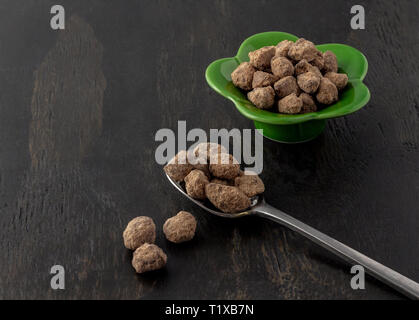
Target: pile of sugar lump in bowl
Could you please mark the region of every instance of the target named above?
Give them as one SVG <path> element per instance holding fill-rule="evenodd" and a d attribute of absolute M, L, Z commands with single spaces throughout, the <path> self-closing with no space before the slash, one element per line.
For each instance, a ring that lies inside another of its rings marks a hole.
<path fill-rule="evenodd" d="M 275 112 L 274 105 L 279 113 L 286 114 L 303 114 L 317 111 L 319 107 L 330 105 L 339 100 L 339 92 L 345 88 L 348 82 L 348 76 L 343 73 L 338 73 L 338 62 L 335 54 L 331 51 L 321 52 L 316 48 L 313 42 L 301 38 L 295 42 L 287 40 L 282 41 L 276 46 L 267 46 L 249 53 L 250 61 L 241 63 L 231 74 L 232 81 L 235 86 L 245 91 L 249 100 L 258 108 Z"/>

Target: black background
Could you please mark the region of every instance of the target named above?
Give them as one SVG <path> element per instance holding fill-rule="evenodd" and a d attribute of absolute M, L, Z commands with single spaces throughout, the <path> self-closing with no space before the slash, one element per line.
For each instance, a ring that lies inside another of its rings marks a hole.
<path fill-rule="evenodd" d="M 252 123 L 240 115 L 231 103 L 209 89 L 204 78 L 205 67 L 213 60 L 234 55 L 242 40 L 255 33 L 274 30 L 288 32 L 321 43 L 343 43 L 356 47 L 368 57 L 370 68 L 365 81 L 373 96 L 368 106 L 355 114 L 328 122 L 327 130 L 317 140 L 301 145 L 283 145 L 265 140 L 263 178 L 267 187 L 266 198 L 273 205 L 419 282 L 418 230 L 419 152 L 418 62 L 419 48 L 417 35 L 419 6 L 413 1 L 374 1 L 350 3 L 346 1 L 187 1 L 183 0 L 147 1 L 60 1 L 66 10 L 66 31 L 54 31 L 49 27 L 50 9 L 56 1 L 26 1 L 0 2 L 0 221 L 0 298 L 99 299 L 398 299 L 403 297 L 376 281 L 368 278 L 366 291 L 355 291 L 350 288 L 350 267 L 294 233 L 270 222 L 252 218 L 232 221 L 210 216 L 183 198 L 169 184 L 154 159 L 154 133 L 161 128 L 177 129 L 177 120 L 186 120 L 189 128 L 252 128 Z M 130 264 L 131 254 L 123 247 L 122 232 L 129 219 L 139 215 L 151 215 L 159 228 L 157 242 L 168 254 L 167 269 L 146 275 L 136 275 Z M 192 242 L 180 246 L 165 242 L 161 229 L 164 220 L 181 210 L 190 210 L 198 218 L 198 233 Z M 350 27 L 350 7 L 362 3 L 366 10 L 366 30 L 353 31 Z M 57 263 L 66 268 L 66 290 L 55 291 L 50 288 L 50 268 Z"/>

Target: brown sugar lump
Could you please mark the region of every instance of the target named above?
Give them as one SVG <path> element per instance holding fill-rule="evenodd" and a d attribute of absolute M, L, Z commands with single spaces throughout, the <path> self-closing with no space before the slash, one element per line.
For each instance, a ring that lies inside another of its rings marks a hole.
<path fill-rule="evenodd" d="M 167 239 L 168 240 L 174 243 L 180 243 L 192 240 L 194 236 L 196 231 L 197 223 L 195 217 L 190 213 L 185 211 L 181 211 L 175 216 L 169 219 L 164 223 L 163 227 L 163 231 Z"/>
<path fill-rule="evenodd" d="M 164 168 L 164 170 L 169 177 L 178 182 L 183 180 L 194 168 L 193 165 L 190 164 L 188 160 L 188 155 L 187 151 L 183 150 L 178 153 Z"/>
<path fill-rule="evenodd" d="M 270 67 L 271 60 L 275 55 L 276 50 L 274 46 L 267 46 L 249 53 L 250 64 L 254 67 L 259 70 L 268 70 Z"/>
<path fill-rule="evenodd" d="M 196 146 L 193 151 L 195 157 L 200 158 L 198 159 L 206 158 L 208 162 L 212 156 L 216 156 L 217 154 L 224 153 L 228 153 L 228 150 L 223 146 L 219 144 L 215 143 L 204 142 L 206 143 L 201 143 Z"/>
<path fill-rule="evenodd" d="M 195 170 L 199 170 L 203 172 L 210 179 L 210 175 L 208 163 L 209 162 L 205 152 L 205 155 L 200 155 L 198 151 L 197 155 L 196 156 L 194 152 L 188 152 L 189 157 L 188 158 L 189 163 L 192 165 Z"/>
<path fill-rule="evenodd" d="M 240 175 L 240 165 L 236 159 L 230 154 L 223 153 L 218 155 L 211 157 L 209 167 L 211 174 L 216 178 L 227 180 L 231 180 Z"/>
<path fill-rule="evenodd" d="M 338 100 L 338 90 L 336 86 L 327 78 L 322 78 L 320 84 L 316 97 L 317 101 L 323 104 L 328 105 L 332 104 Z"/>
<path fill-rule="evenodd" d="M 324 63 L 324 68 L 323 68 L 325 73 L 332 72 L 338 73 L 338 63 L 336 55 L 333 52 L 329 51 L 325 51 L 327 52 L 323 53 Z"/>
<path fill-rule="evenodd" d="M 303 92 L 303 93 L 300 94 L 300 98 L 302 99 L 303 103 L 303 105 L 300 113 L 304 114 L 305 113 L 316 112 L 317 110 L 317 106 L 314 100 L 311 95 L 308 94 Z"/>
<path fill-rule="evenodd" d="M 142 216 L 135 218 L 129 222 L 126 228 L 123 233 L 123 238 L 125 247 L 131 250 L 135 250 L 136 249 L 145 243 L 154 243 L 156 238 L 156 227 L 153 221 L 150 217 Z"/>
<path fill-rule="evenodd" d="M 251 90 L 252 86 L 253 76 L 256 70 L 254 68 L 251 64 L 247 62 L 243 62 L 233 71 L 231 75 L 232 81 L 234 85 L 235 86 L 244 90 Z"/>
<path fill-rule="evenodd" d="M 308 72 L 311 72 L 315 74 L 320 78 L 324 77 L 323 76 L 321 72 L 318 67 L 314 66 L 312 66 Z"/>
<path fill-rule="evenodd" d="M 275 81 L 274 88 L 276 93 L 279 98 L 282 98 L 287 96 L 293 93 L 298 94 L 299 94 L 300 91 L 295 78 L 296 77 L 290 76 L 281 79 L 276 82 Z"/>
<path fill-rule="evenodd" d="M 252 87 L 255 88 L 265 87 L 273 85 L 278 78 L 275 76 L 269 73 L 261 71 L 257 71 L 256 73 L 255 71 L 253 78 Z"/>
<path fill-rule="evenodd" d="M 231 185 L 231 182 L 229 181 L 215 178 L 211 180 L 210 183 L 220 184 L 223 185 L 227 186 Z"/>
<path fill-rule="evenodd" d="M 295 42 L 289 49 L 288 54 L 289 57 L 296 61 L 301 61 L 299 60 L 305 59 L 309 62 L 314 60 L 315 59 L 317 55 L 317 51 L 318 51 L 313 42 L 307 40 L 303 38 L 301 38 Z"/>
<path fill-rule="evenodd" d="M 275 47 L 276 49 L 276 56 L 281 56 L 286 57 L 288 56 L 288 52 L 290 48 L 290 47 L 295 43 L 289 40 L 284 40 L 280 42 L 279 42 L 277 46 Z"/>
<path fill-rule="evenodd" d="M 239 188 L 247 197 L 253 197 L 259 194 L 260 194 L 264 193 L 265 189 L 264 183 L 263 182 L 259 177 L 258 175 L 254 174 L 245 174 L 245 175 L 238 177 L 235 178 L 235 186 Z"/>
<path fill-rule="evenodd" d="M 270 86 L 269 87 L 257 88 L 248 93 L 247 97 L 257 108 L 262 109 L 269 109 L 274 105 L 275 101 L 275 93 L 274 89 Z"/>
<path fill-rule="evenodd" d="M 193 166 L 195 170 L 197 170 L 202 171 L 209 179 L 211 176 L 211 175 L 209 171 L 209 167 L 208 163 L 204 163 L 204 161 L 208 161 L 206 159 L 202 159 L 202 163 L 199 159 Z"/>
<path fill-rule="evenodd" d="M 316 92 L 320 84 L 320 82 L 321 78 L 319 76 L 312 72 L 307 72 L 298 76 L 297 79 L 298 86 L 305 92 L 311 94 Z"/>
<path fill-rule="evenodd" d="M 301 98 L 297 97 L 295 93 L 283 98 L 278 102 L 278 109 L 280 113 L 291 114 L 296 114 L 300 113 L 303 105 L 303 102 Z"/>
<path fill-rule="evenodd" d="M 205 187 L 209 182 L 208 178 L 206 174 L 200 170 L 193 170 L 184 178 L 186 191 L 188 195 L 195 199 L 202 200 L 206 198 L 205 193 Z"/>
<path fill-rule="evenodd" d="M 206 186 L 206 195 L 209 200 L 214 206 L 220 210 L 225 213 L 236 213 L 241 212 L 249 208 L 251 204 L 250 199 L 239 188 L 232 186 L 226 186 L 219 184 L 215 184 L 211 183 Z"/>
<path fill-rule="evenodd" d="M 132 265 L 139 274 L 160 269 L 166 265 L 167 261 L 167 256 L 162 249 L 155 245 L 146 243 L 141 246 L 135 250 L 132 261 Z"/>
<path fill-rule="evenodd" d="M 325 74 L 325 77 L 329 79 L 337 88 L 339 90 L 341 90 L 345 88 L 348 82 L 348 77 L 347 75 L 342 73 L 329 72 Z"/>
<path fill-rule="evenodd" d="M 312 66 L 312 65 L 307 62 L 308 61 L 304 59 L 300 61 L 295 65 L 295 75 L 297 76 L 304 73 L 308 72 Z"/>
<path fill-rule="evenodd" d="M 315 59 L 311 61 L 311 64 L 316 67 L 320 70 L 322 70 L 324 67 L 324 60 L 322 52 L 318 51 L 317 51 Z"/>
<path fill-rule="evenodd" d="M 295 72 L 296 76 L 300 76 L 298 75 L 308 72 L 312 72 L 314 73 L 320 77 L 322 77 L 322 74 L 320 70 L 315 66 L 314 66 L 307 62 L 307 60 L 303 59 L 295 65 Z"/>
<path fill-rule="evenodd" d="M 294 73 L 294 67 L 291 61 L 284 57 L 280 56 L 277 56 L 272 59 L 271 64 L 271 69 L 273 74 L 281 79 L 288 76 L 292 76 Z"/>

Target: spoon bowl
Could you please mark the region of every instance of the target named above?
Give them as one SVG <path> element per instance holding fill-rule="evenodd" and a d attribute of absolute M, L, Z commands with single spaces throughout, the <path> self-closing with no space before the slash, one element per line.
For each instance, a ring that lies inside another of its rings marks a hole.
<path fill-rule="evenodd" d="M 180 192 L 187 198 L 205 210 L 210 213 L 221 217 L 226 218 L 232 219 L 239 218 L 253 214 L 254 214 L 253 209 L 262 203 L 263 203 L 263 196 L 256 196 L 251 199 L 251 206 L 248 210 L 238 213 L 225 213 L 209 207 L 204 201 L 197 200 L 188 195 L 185 190 L 180 183 L 175 181 L 166 174 L 167 177 L 171 184 Z"/>

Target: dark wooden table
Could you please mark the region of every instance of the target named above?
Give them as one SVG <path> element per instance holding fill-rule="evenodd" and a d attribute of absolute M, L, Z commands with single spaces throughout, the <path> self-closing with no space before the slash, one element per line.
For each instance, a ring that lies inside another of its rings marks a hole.
<path fill-rule="evenodd" d="M 370 105 L 355 114 L 328 122 L 327 130 L 317 140 L 301 145 L 283 145 L 264 140 L 264 178 L 267 188 L 266 197 L 270 203 L 419 282 L 419 70 L 418 7 L 414 1 L 361 2 L 366 8 L 366 30 L 353 31 L 350 27 L 350 5 L 345 1 L 188 1 L 184 0 L 120 1 L 60 1 L 66 10 L 66 31 L 53 31 L 50 27 L 50 8 L 56 1 L 1 1 L 0 9 L 0 298 L 17 299 L 175 299 L 399 299 L 403 297 L 375 280 L 367 278 L 366 291 L 353 291 L 350 286 L 350 267 L 302 237 L 271 222 L 253 218 L 232 221 L 210 216 L 183 198 L 169 184 L 154 159 L 156 131 L 161 128 L 177 129 L 177 120 L 186 120 L 189 128 L 252 128 L 252 123 L 239 115 L 232 103 L 213 92 L 206 84 L 204 72 L 209 63 L 218 58 L 232 56 L 245 38 L 255 33 L 272 30 L 287 31 L 318 43 L 337 42 L 354 46 L 367 55 L 371 68 L 365 81 L 372 93 Z M 130 264 L 131 254 L 123 247 L 122 232 L 128 220 L 139 215 L 152 216 L 158 227 L 157 243 L 169 254 L 166 270 L 141 276 L 136 275 Z M 172 245 L 164 240 L 161 227 L 165 220 L 182 209 L 192 211 L 199 221 L 196 239 L 183 245 Z M 64 265 L 66 272 L 66 290 L 50 289 L 50 267 L 56 264 Z"/>

